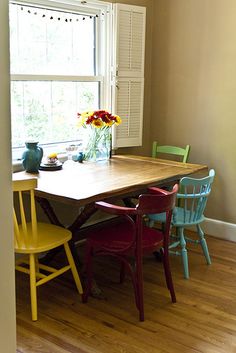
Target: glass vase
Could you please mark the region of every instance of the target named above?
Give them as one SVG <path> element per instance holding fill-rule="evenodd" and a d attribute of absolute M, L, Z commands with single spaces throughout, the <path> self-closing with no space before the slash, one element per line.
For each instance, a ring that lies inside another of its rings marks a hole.
<path fill-rule="evenodd" d="M 111 128 L 107 126 L 101 128 L 97 128 L 93 126 L 88 126 L 87 128 L 85 142 L 83 150 L 84 154 L 84 159 L 90 161 L 96 162 L 101 161 L 105 161 L 109 159 L 110 158 L 111 148 Z"/>

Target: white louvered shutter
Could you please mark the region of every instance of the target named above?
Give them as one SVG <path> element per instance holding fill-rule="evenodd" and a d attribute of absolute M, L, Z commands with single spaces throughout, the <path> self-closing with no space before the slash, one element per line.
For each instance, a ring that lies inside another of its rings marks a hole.
<path fill-rule="evenodd" d="M 114 140 L 114 147 L 121 147 L 142 146 L 143 110 L 144 86 L 144 64 L 145 42 L 145 26 L 146 8 L 144 7 L 121 4 L 114 4 L 114 11 L 115 19 L 114 24 L 115 28 L 114 32 L 115 34 L 114 43 L 115 41 L 114 66 L 113 105 L 115 113 L 119 115 L 122 119 L 122 123 L 115 131 Z"/>

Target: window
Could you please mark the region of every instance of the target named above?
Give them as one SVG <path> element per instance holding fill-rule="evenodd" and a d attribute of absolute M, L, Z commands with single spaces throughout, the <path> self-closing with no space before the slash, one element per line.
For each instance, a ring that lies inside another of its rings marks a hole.
<path fill-rule="evenodd" d="M 24 146 L 26 140 L 38 140 L 42 144 L 74 142 L 81 137 L 75 125 L 77 112 L 101 108 L 110 104 L 109 97 L 110 88 L 107 83 L 108 72 L 107 68 L 109 45 L 109 38 L 106 29 L 109 24 L 107 17 L 108 5 L 98 6 L 76 6 L 68 2 L 61 3 L 53 1 L 25 2 L 14 2 L 10 3 L 10 53 L 11 57 L 12 97 L 12 148 L 16 149 Z"/>
<path fill-rule="evenodd" d="M 114 8 L 116 16 L 111 28 L 111 4 L 100 1 L 48 0 L 24 0 L 10 2 L 10 46 L 12 87 L 11 92 L 12 130 L 12 148 L 17 151 L 24 146 L 26 140 L 37 140 L 42 145 L 75 143 L 82 139 L 82 130 L 78 131 L 76 127 L 76 113 L 84 110 L 105 109 L 111 110 L 121 116 L 123 121 L 121 130 L 114 141 L 116 147 L 123 146 L 140 145 L 142 136 L 143 69 L 144 65 L 144 41 L 145 9 L 140 7 L 116 4 Z M 122 30 L 117 30 L 120 25 Z"/>

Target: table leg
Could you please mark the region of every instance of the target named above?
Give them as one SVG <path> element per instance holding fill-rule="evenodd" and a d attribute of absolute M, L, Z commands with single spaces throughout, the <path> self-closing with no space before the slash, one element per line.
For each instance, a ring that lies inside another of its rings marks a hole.
<path fill-rule="evenodd" d="M 94 205 L 94 203 L 85 206 L 83 210 L 77 217 L 75 220 L 68 228 L 72 233 L 72 238 L 70 242 L 70 248 L 76 264 L 78 271 L 81 271 L 82 265 L 82 264 L 79 258 L 75 243 L 80 239 L 79 237 L 81 228 L 85 223 L 97 210 Z"/>
<path fill-rule="evenodd" d="M 82 264 L 79 258 L 76 248 L 75 242 L 79 240 L 80 229 L 85 222 L 97 211 L 93 203 L 92 203 L 85 206 L 83 210 L 77 217 L 75 220 L 68 228 L 72 233 L 72 238 L 69 243 L 73 258 L 74 258 L 77 269 L 80 271 L 82 267 Z M 51 223 L 59 226 L 64 227 L 64 226 L 59 220 L 55 213 L 53 208 L 48 200 L 44 198 L 36 197 L 36 200 L 39 204 Z M 63 248 L 62 246 L 48 252 L 44 257 L 42 261 L 46 264 L 53 260 L 53 259 Z"/>
<path fill-rule="evenodd" d="M 79 239 L 80 232 L 81 228 L 86 222 L 97 210 L 93 202 L 90 204 L 86 205 L 82 211 L 77 217 L 75 220 L 68 228 L 72 233 L 72 238 L 74 242 L 78 241 Z"/>
<path fill-rule="evenodd" d="M 64 227 L 59 220 L 56 215 L 51 205 L 47 199 L 38 197 L 35 197 L 36 200 L 48 218 L 50 222 L 51 223 L 59 226 Z M 61 246 L 59 247 L 51 250 L 40 260 L 45 264 L 49 264 L 53 259 L 63 248 L 63 246 Z"/>
<path fill-rule="evenodd" d="M 135 206 L 134 202 L 133 202 L 131 197 L 127 197 L 122 199 L 126 207 L 131 207 L 131 208 L 135 207 Z M 138 195 L 137 198 L 138 200 Z"/>

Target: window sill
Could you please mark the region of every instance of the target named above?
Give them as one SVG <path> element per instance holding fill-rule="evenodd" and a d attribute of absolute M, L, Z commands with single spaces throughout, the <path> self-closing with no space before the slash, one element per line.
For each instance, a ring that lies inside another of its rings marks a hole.
<path fill-rule="evenodd" d="M 44 154 L 43 158 L 44 160 L 48 154 L 56 152 L 57 153 L 58 159 L 61 163 L 64 163 L 68 158 L 68 151 L 66 152 L 67 148 L 70 147 L 76 147 L 75 151 L 74 153 L 72 148 L 71 152 L 72 150 L 72 157 L 73 159 L 73 155 L 78 153 L 81 149 L 82 144 L 81 141 L 75 141 L 74 143 L 72 142 L 67 144 L 63 143 L 54 144 L 50 145 L 40 145 L 43 149 Z M 25 149 L 25 148 L 21 147 L 23 148 L 18 148 L 14 149 L 13 147 L 12 155 L 13 159 L 12 163 L 12 167 L 13 173 L 21 171 L 25 170 L 24 169 L 22 165 L 22 161 L 21 157 Z"/>
<path fill-rule="evenodd" d="M 22 160 L 13 160 L 12 165 L 12 171 L 13 173 L 23 171 L 24 169 L 22 164 Z M 61 154 L 58 158 L 58 160 L 62 163 L 64 163 L 68 158 L 66 154 Z"/>

